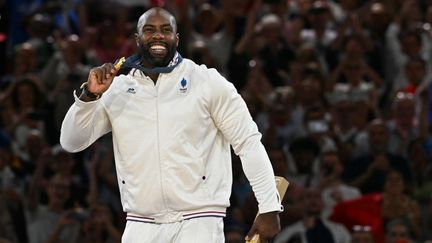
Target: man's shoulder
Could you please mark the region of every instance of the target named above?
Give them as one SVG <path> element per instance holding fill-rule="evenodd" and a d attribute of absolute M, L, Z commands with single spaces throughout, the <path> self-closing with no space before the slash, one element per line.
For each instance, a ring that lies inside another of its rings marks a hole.
<path fill-rule="evenodd" d="M 203 64 L 198 64 L 191 60 L 185 58 L 184 61 L 186 71 L 193 79 L 200 80 L 200 83 L 215 88 L 221 85 L 224 86 L 229 83 L 226 79 L 218 70 L 214 68 L 210 68 Z"/>
<path fill-rule="evenodd" d="M 220 73 L 214 68 L 210 68 L 208 67 L 204 64 L 198 64 L 194 62 L 194 61 L 190 59 L 184 58 L 183 61 L 186 66 L 186 69 L 189 71 L 193 71 L 198 73 L 196 74 L 204 74 L 202 75 L 215 74 L 220 75 Z"/>

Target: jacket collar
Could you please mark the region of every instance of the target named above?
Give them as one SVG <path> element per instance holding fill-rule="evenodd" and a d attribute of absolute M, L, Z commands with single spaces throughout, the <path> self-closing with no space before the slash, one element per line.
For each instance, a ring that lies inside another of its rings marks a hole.
<path fill-rule="evenodd" d="M 181 63 L 183 59 L 181 55 L 177 52 L 176 53 L 171 61 L 166 67 L 162 67 L 146 68 L 140 65 L 139 64 L 141 60 L 141 55 L 137 54 L 128 57 L 122 67 L 123 68 L 134 68 L 139 70 L 143 72 L 144 73 L 169 73 L 173 70 Z"/>

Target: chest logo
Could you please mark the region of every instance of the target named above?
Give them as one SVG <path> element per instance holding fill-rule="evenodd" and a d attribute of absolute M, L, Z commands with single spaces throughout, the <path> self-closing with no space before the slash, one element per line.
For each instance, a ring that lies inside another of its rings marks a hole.
<path fill-rule="evenodd" d="M 187 91 L 188 87 L 188 82 L 184 77 L 180 82 L 180 87 L 179 89 L 181 93 L 185 93 Z"/>
<path fill-rule="evenodd" d="M 135 94 L 136 92 L 134 88 L 128 88 L 126 92 L 128 93 Z"/>

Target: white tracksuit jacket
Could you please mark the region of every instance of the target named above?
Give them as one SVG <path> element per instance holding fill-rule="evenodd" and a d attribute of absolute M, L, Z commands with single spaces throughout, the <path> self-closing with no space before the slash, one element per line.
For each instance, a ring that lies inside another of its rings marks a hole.
<path fill-rule="evenodd" d="M 232 180 L 230 144 L 241 159 L 244 171 L 251 184 L 259 204 L 260 213 L 282 210 L 270 161 L 260 140 L 261 136 L 248 111 L 247 106 L 232 84 L 225 79 L 215 70 L 200 66 L 188 59 L 184 59 L 171 73 L 160 74 L 156 85 L 151 79 L 140 72 L 132 70 L 129 74 L 116 77 L 110 87 L 99 100 L 88 102 L 80 101 L 74 93 L 75 101 L 67 113 L 62 124 L 60 141 L 63 148 L 70 152 L 82 151 L 103 135 L 112 131 L 116 168 L 122 204 L 128 220 L 162 223 L 174 222 L 196 217 L 209 216 L 223 217 L 229 204 Z"/>

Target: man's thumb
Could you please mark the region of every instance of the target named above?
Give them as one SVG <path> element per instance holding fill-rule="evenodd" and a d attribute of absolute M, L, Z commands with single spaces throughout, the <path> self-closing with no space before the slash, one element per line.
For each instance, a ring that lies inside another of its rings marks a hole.
<path fill-rule="evenodd" d="M 255 237 L 257 236 L 257 231 L 255 227 L 254 228 L 254 224 L 247 234 L 245 238 L 246 241 L 250 241 Z"/>

